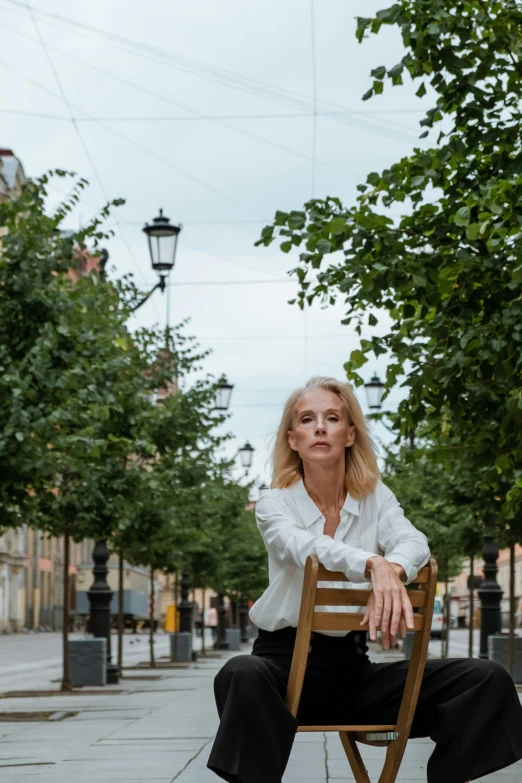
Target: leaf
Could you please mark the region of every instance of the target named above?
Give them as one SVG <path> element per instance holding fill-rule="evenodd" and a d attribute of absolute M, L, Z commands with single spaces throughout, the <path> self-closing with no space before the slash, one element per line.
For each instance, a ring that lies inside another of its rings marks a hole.
<path fill-rule="evenodd" d="M 371 70 L 371 76 L 379 80 L 381 80 L 385 77 L 386 73 L 386 67 L 384 66 L 380 66 L 376 68 Z"/>
<path fill-rule="evenodd" d="M 318 254 L 324 255 L 330 253 L 332 249 L 332 245 L 328 240 L 324 239 L 320 239 L 317 243 L 316 247 Z"/>
<path fill-rule="evenodd" d="M 287 253 L 291 250 L 292 246 L 292 242 L 290 241 L 285 241 L 280 244 L 280 248 L 282 252 Z"/>
<path fill-rule="evenodd" d="M 334 217 L 330 222 L 329 226 L 331 233 L 335 235 L 339 235 L 345 232 L 348 227 L 344 218 L 338 217 Z"/>
<path fill-rule="evenodd" d="M 294 230 L 300 230 L 304 228 L 306 223 L 306 213 L 301 211 L 293 211 L 289 213 L 288 223 L 289 227 Z"/>
<path fill-rule="evenodd" d="M 351 351 L 349 362 L 351 369 L 358 369 L 364 365 L 368 360 L 362 351 L 358 349 Z"/>
<path fill-rule="evenodd" d="M 478 239 L 480 227 L 480 224 L 476 223 L 471 223 L 466 230 L 466 236 L 468 240 L 474 241 Z"/>
<path fill-rule="evenodd" d="M 425 84 L 423 81 L 415 94 L 419 97 L 423 97 L 426 93 L 426 89 Z"/>
<path fill-rule="evenodd" d="M 468 207 L 464 206 L 457 211 L 453 217 L 454 223 L 459 226 L 468 226 L 470 222 L 470 211 Z"/>

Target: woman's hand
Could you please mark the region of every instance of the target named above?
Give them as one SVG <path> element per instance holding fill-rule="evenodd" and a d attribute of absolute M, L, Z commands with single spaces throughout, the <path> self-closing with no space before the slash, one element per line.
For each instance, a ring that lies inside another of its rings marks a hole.
<path fill-rule="evenodd" d="M 361 626 L 369 625 L 370 639 L 375 640 L 377 627 L 381 625 L 383 647 L 386 651 L 391 645 L 395 645 L 397 632 L 399 629 L 403 639 L 406 634 L 406 628 L 414 629 L 413 609 L 405 587 L 400 579 L 397 567 L 390 563 L 384 557 L 376 556 L 368 559 L 368 570 L 370 571 L 373 590 L 369 598 Z"/>

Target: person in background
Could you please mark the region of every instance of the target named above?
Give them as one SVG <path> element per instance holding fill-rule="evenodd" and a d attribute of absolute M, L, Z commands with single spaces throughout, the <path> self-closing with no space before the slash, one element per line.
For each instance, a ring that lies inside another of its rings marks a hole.
<path fill-rule="evenodd" d="M 216 607 L 210 607 L 207 612 L 207 616 L 206 625 L 210 627 L 213 639 L 216 639 L 217 635 L 218 616 Z"/>

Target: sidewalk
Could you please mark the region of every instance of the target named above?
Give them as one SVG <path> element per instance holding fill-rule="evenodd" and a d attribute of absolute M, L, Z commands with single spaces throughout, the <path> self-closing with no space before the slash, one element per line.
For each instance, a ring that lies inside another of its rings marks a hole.
<path fill-rule="evenodd" d="M 75 716 L 60 721 L 0 723 L 0 783 L 24 781 L 43 783 L 97 783 L 101 781 L 131 781 L 135 783 L 216 783 L 219 779 L 205 768 L 218 721 L 213 698 L 212 680 L 230 654 L 204 658 L 185 668 L 129 669 L 119 685 L 66 695 L 20 698 L 2 697 L 0 710 L 4 712 L 25 711 L 77 712 Z M 298 734 L 284 781 L 288 783 L 330 783 L 353 780 L 338 737 L 333 734 Z M 410 740 L 398 780 L 410 783 L 426 783 L 426 761 L 434 745 L 428 740 Z M 385 750 L 361 745 L 361 751 L 372 781 L 378 780 Z M 481 779 L 485 783 L 518 783 L 522 778 L 522 762 L 498 773 Z M 372 645 L 371 656 L 377 663 L 402 657 L 395 651 L 385 653 Z M 36 684 L 36 673 L 32 672 L 31 687 L 52 688 L 45 670 Z M 0 686 L 5 692 L 5 683 L 1 679 Z"/>

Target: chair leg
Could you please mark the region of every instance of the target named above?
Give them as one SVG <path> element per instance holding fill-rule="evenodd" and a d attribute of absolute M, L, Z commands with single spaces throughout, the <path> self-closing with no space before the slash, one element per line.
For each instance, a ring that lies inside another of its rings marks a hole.
<path fill-rule="evenodd" d="M 340 738 L 355 779 L 356 783 L 371 783 L 366 769 L 355 739 L 349 732 L 339 732 Z"/>

